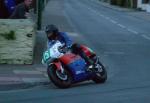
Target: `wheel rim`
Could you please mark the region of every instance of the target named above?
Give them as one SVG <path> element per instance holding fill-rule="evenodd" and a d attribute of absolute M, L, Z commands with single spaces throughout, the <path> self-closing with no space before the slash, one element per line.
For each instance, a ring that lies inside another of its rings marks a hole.
<path fill-rule="evenodd" d="M 96 67 L 98 72 L 101 72 L 99 73 L 103 72 L 103 67 L 99 64 L 97 64 Z"/>
<path fill-rule="evenodd" d="M 103 65 L 102 67 L 99 63 L 95 66 L 97 67 L 97 71 L 96 75 L 100 77 L 102 77 L 104 74 Z"/>
<path fill-rule="evenodd" d="M 58 78 L 64 81 L 66 81 L 68 78 L 67 74 L 64 72 L 63 73 L 59 70 L 56 70 L 56 74 Z"/>

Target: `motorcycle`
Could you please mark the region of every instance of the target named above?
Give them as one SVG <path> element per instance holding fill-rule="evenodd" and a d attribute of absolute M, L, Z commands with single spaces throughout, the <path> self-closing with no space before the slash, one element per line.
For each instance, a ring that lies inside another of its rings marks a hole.
<path fill-rule="evenodd" d="M 104 83 L 107 79 L 107 72 L 105 68 L 100 61 L 98 56 L 89 48 L 83 45 L 82 44 L 81 48 L 90 59 L 94 61 L 95 65 L 92 69 L 91 71 L 87 71 L 88 66 L 87 65 L 84 59 L 80 56 L 72 53 L 70 49 L 66 48 L 63 48 L 64 46 L 61 42 L 57 41 L 53 43 L 53 45 L 49 49 L 44 52 L 43 56 L 42 63 L 46 63 L 48 67 L 47 68 L 47 73 L 49 78 L 54 84 L 55 85 L 60 88 L 67 88 L 71 86 L 72 84 L 77 83 L 88 80 L 92 80 L 96 83 Z"/>

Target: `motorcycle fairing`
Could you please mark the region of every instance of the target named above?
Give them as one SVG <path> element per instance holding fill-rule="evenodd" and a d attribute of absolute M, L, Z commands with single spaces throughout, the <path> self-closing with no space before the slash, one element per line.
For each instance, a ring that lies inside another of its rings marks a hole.
<path fill-rule="evenodd" d="M 91 76 L 92 75 L 88 75 L 90 74 L 86 72 L 86 68 L 87 68 L 85 60 L 80 57 L 80 56 L 72 54 L 72 53 L 68 54 L 67 54 L 60 58 L 61 61 L 68 67 L 72 74 L 73 78 L 73 82 L 77 82 L 85 80 Z"/>
<path fill-rule="evenodd" d="M 81 58 L 81 57 L 72 53 L 67 54 L 63 55 L 60 59 L 65 65 L 67 65 Z"/>

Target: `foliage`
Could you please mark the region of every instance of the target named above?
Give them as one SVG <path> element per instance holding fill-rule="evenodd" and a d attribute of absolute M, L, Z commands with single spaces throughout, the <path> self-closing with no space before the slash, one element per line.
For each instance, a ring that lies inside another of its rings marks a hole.
<path fill-rule="evenodd" d="M 123 7 L 127 7 L 134 8 L 136 4 L 136 0 L 110 0 L 110 4 L 115 5 L 117 5 Z"/>
<path fill-rule="evenodd" d="M 15 40 L 16 38 L 15 31 L 11 30 L 10 32 L 0 33 L 0 35 L 4 37 L 5 39 L 10 40 Z"/>

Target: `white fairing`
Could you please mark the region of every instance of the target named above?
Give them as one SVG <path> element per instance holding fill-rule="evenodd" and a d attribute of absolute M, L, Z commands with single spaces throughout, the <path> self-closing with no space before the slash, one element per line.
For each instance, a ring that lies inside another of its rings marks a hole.
<path fill-rule="evenodd" d="M 55 43 L 49 48 L 47 48 L 49 49 L 45 51 L 43 55 L 42 62 L 42 64 L 48 63 L 48 61 L 50 61 L 55 58 L 58 58 L 64 55 L 63 53 L 59 52 L 59 48 L 64 46 L 63 45 L 60 41 L 55 41 Z"/>
<path fill-rule="evenodd" d="M 54 45 L 53 44 L 51 48 L 49 48 L 50 52 L 50 57 L 53 58 L 58 58 L 64 54 L 60 52 L 59 52 L 58 48 L 63 46 L 63 44 L 61 42 L 57 41 L 56 42 Z"/>

